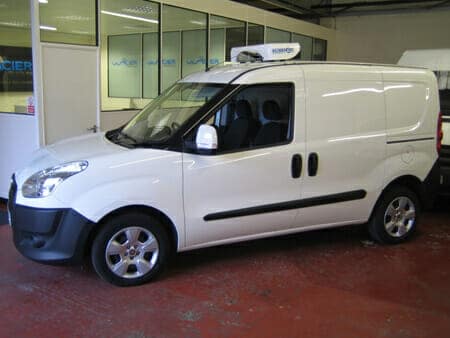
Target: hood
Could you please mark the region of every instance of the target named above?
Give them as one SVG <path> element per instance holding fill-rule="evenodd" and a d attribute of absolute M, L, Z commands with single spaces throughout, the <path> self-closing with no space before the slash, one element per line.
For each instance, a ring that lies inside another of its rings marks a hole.
<path fill-rule="evenodd" d="M 123 147 L 115 144 L 107 140 L 104 133 L 96 133 L 68 139 L 61 141 L 40 149 L 33 154 L 30 161 L 23 170 L 17 171 L 16 176 L 17 182 L 22 182 L 30 176 L 38 171 L 60 164 L 73 161 L 82 160 L 88 160 L 105 156 L 120 152 L 129 151 L 129 149 Z"/>
<path fill-rule="evenodd" d="M 50 154 L 61 162 L 68 162 L 78 160 L 88 160 L 94 157 L 106 156 L 119 151 L 125 151 L 128 149 L 113 143 L 106 139 L 105 133 L 94 133 L 96 134 L 91 134 L 68 139 L 50 145 L 45 148 L 48 152 Z"/>

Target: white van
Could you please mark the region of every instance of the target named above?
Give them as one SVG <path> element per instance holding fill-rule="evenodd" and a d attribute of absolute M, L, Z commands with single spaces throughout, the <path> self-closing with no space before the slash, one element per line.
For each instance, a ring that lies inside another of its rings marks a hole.
<path fill-rule="evenodd" d="M 307 62 L 264 62 L 274 58 L 285 59 L 295 54 L 299 48 L 282 45 L 266 45 L 259 57 L 263 62 L 243 63 L 222 66 L 186 77 L 161 94 L 124 126 L 107 132 L 62 141 L 39 150 L 26 168 L 15 173 L 10 190 L 9 209 L 16 248 L 25 256 L 40 262 L 78 262 L 89 252 L 96 272 L 104 279 L 117 285 L 135 285 L 151 280 L 166 266 L 170 253 L 296 232 L 354 224 L 368 223 L 371 236 L 381 243 L 397 243 L 406 239 L 414 232 L 419 211 L 429 201 L 436 178 L 437 148 L 440 142 L 438 120 L 439 105 L 436 77 L 429 70 L 393 66 Z M 256 52 L 251 46 L 238 50 L 238 59 L 252 58 Z"/>
<path fill-rule="evenodd" d="M 442 146 L 440 152 L 439 162 L 440 168 L 440 186 L 439 193 L 445 195 L 450 195 L 450 49 L 425 49 L 421 50 L 406 50 L 398 62 L 399 65 L 406 66 L 423 67 L 432 70 L 435 74 L 438 80 L 438 84 L 440 100 L 440 105 L 442 116 L 442 127 L 443 133 Z"/>

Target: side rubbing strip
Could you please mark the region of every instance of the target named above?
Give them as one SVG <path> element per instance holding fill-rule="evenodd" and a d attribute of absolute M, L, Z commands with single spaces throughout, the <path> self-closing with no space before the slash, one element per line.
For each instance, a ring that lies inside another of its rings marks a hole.
<path fill-rule="evenodd" d="M 247 216 L 251 215 L 296 209 L 328 204 L 343 202 L 362 199 L 366 196 L 366 190 L 356 190 L 347 192 L 334 194 L 323 196 L 304 199 L 285 202 L 265 205 L 246 208 L 214 213 L 204 216 L 204 221 L 210 221 L 230 218 Z"/>
<path fill-rule="evenodd" d="M 428 137 L 424 138 L 408 139 L 403 140 L 387 141 L 387 144 L 403 143 L 408 142 L 425 141 L 429 140 L 433 140 L 436 138 L 432 137 Z"/>

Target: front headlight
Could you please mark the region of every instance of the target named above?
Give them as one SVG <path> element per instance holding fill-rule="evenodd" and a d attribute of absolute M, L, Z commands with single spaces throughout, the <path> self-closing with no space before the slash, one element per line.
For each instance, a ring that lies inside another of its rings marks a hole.
<path fill-rule="evenodd" d="M 22 186 L 22 193 L 24 197 L 31 198 L 39 198 L 49 196 L 56 187 L 62 182 L 69 177 L 85 170 L 88 165 L 88 161 L 77 161 L 75 162 L 70 162 L 42 170 L 34 174 L 27 179 Z"/>

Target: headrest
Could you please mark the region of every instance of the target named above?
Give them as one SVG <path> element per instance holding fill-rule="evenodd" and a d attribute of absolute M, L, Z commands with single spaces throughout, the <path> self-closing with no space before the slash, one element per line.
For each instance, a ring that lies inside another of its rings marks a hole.
<path fill-rule="evenodd" d="M 251 107 L 250 103 L 246 100 L 240 100 L 236 102 L 235 113 L 236 111 L 236 117 L 239 118 L 249 118 L 252 116 Z"/>
<path fill-rule="evenodd" d="M 265 119 L 274 121 L 275 120 L 281 120 L 282 116 L 281 115 L 280 108 L 277 102 L 273 100 L 269 100 L 264 102 L 263 107 L 263 115 Z"/>

